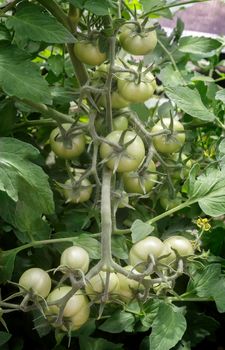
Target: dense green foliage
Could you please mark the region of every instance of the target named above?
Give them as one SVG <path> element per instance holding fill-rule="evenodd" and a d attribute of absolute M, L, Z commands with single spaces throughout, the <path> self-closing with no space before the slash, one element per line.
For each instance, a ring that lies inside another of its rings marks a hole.
<path fill-rule="evenodd" d="M 157 23 L 160 17 L 173 18 L 173 10 L 180 7 L 180 1 L 158 0 L 39 0 L 35 1 L 15 0 L 6 4 L 0 0 L 0 240 L 1 322 L 0 345 L 2 350 L 20 350 L 29 348 L 47 350 L 79 349 L 84 350 L 124 350 L 128 349 L 147 350 L 191 350 L 208 339 L 211 343 L 224 324 L 225 302 L 225 147 L 224 132 L 225 90 L 222 85 L 225 78 L 224 61 L 220 56 L 225 45 L 224 38 L 183 36 L 184 25 L 179 19 L 170 35 Z"/>

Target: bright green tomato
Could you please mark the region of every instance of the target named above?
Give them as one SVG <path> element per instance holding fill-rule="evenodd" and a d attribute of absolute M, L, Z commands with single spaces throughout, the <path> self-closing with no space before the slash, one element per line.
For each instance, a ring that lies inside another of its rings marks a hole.
<path fill-rule="evenodd" d="M 81 247 L 77 246 L 72 246 L 70 247 L 65 249 L 62 254 L 61 257 L 60 261 L 60 265 L 67 266 L 68 268 L 77 270 L 78 269 L 82 270 L 85 274 L 88 270 L 89 266 L 89 255 L 86 250 Z"/>
<path fill-rule="evenodd" d="M 164 244 L 168 246 L 169 248 L 173 248 L 181 257 L 189 256 L 194 254 L 194 250 L 192 246 L 191 241 L 184 237 L 180 236 L 171 236 L 164 241 Z"/>
<path fill-rule="evenodd" d="M 165 190 L 160 193 L 160 203 L 163 209 L 167 211 L 181 204 L 182 202 L 182 197 L 181 193 L 177 193 L 175 198 L 170 198 L 169 195 L 168 190 Z"/>
<path fill-rule="evenodd" d="M 76 203 L 76 204 L 85 202 L 89 200 L 91 196 L 93 189 L 90 181 L 86 178 L 82 180 L 80 186 L 78 187 L 73 188 L 72 184 L 70 179 L 69 179 L 65 182 L 66 188 L 63 189 L 63 192 L 65 197 L 68 202 Z M 75 180 L 78 181 L 80 176 L 78 175 L 79 176 L 75 176 Z"/>
<path fill-rule="evenodd" d="M 155 78 L 150 72 L 144 75 L 143 75 L 140 82 L 138 81 L 139 82 L 134 81 L 134 76 L 130 74 L 131 75 L 125 74 L 121 74 L 118 78 L 117 84 L 118 86 L 118 90 L 120 94 L 124 99 L 129 101 L 133 103 L 136 103 L 143 102 L 151 98 L 155 90 L 156 86 L 156 83 Z"/>
<path fill-rule="evenodd" d="M 157 174 L 153 173 L 156 172 L 156 168 L 154 162 L 151 160 L 149 164 L 148 169 L 141 175 L 135 172 L 128 172 L 123 174 L 123 181 L 125 190 L 130 193 L 138 193 L 142 194 L 147 193 L 152 189 L 156 182 L 157 178 Z"/>
<path fill-rule="evenodd" d="M 84 63 L 92 66 L 99 65 L 105 61 L 106 59 L 106 53 L 100 51 L 99 47 L 97 42 L 92 42 L 83 40 L 83 41 L 76 42 L 74 45 L 74 52 L 76 56 L 80 61 Z"/>
<path fill-rule="evenodd" d="M 157 151 L 161 152 L 162 153 L 174 153 L 179 152 L 185 141 L 185 137 L 184 128 L 182 124 L 178 121 L 174 119 L 173 122 L 173 129 L 172 134 L 164 135 L 158 135 L 153 137 L 153 143 Z M 159 121 L 152 127 L 152 132 L 155 133 L 163 130 L 164 126 L 162 125 L 161 121 Z M 164 117 L 163 122 L 168 129 L 171 121 L 170 118 L 165 118 Z"/>
<path fill-rule="evenodd" d="M 85 290 L 89 298 L 95 302 L 99 302 L 102 294 L 104 293 L 106 286 L 106 279 L 107 273 L 103 271 L 100 271 L 100 273 L 91 278 L 87 283 Z M 108 293 L 111 295 L 118 294 L 119 288 L 119 280 L 116 273 L 110 273 L 108 289 Z"/>
<path fill-rule="evenodd" d="M 144 30 L 140 32 L 135 24 L 126 24 L 122 27 L 121 31 L 122 31 L 119 37 L 120 43 L 123 49 L 129 53 L 133 55 L 144 55 L 149 53 L 153 51 L 157 44 L 157 38 L 156 31 L 154 30 L 150 31 L 146 30 Z"/>
<path fill-rule="evenodd" d="M 130 301 L 134 298 L 135 294 L 135 290 L 136 291 L 139 289 L 143 289 L 143 285 L 140 284 L 140 282 L 134 280 L 127 277 L 120 273 L 117 273 L 117 276 L 119 280 L 119 289 L 118 293 L 120 300 L 121 298 L 124 302 L 128 302 Z M 132 269 L 132 273 L 136 274 L 140 274 L 133 268 L 134 267 L 129 265 L 123 268 L 127 269 L 125 270 L 131 271 Z"/>
<path fill-rule="evenodd" d="M 119 109 L 127 107 L 130 103 L 130 102 L 123 98 L 117 90 L 116 90 L 111 93 L 111 100 L 112 108 L 115 109 Z M 106 108 L 106 100 L 105 96 L 102 95 L 97 103 L 101 106 Z"/>
<path fill-rule="evenodd" d="M 118 151 L 111 146 L 103 142 L 100 147 L 100 155 L 102 159 L 107 159 L 106 163 L 109 168 L 113 170 L 116 167 L 117 172 L 126 172 L 136 170 L 142 162 L 144 158 L 145 154 L 145 149 L 144 144 L 142 140 L 135 132 L 131 131 L 127 131 L 124 136 L 123 143 L 125 148 L 122 152 Z M 120 138 L 121 140 L 122 131 L 114 131 L 106 136 L 106 139 L 118 145 Z M 125 143 L 131 142 L 129 141 L 134 140 L 127 147 Z"/>
<path fill-rule="evenodd" d="M 163 241 L 164 246 L 162 251 L 158 259 L 159 264 L 158 268 L 161 270 L 166 269 L 164 268 L 166 267 L 162 265 L 172 266 L 173 266 L 173 264 L 176 260 L 176 255 L 174 251 L 164 242 Z M 162 264 L 161 267 L 160 264 L 161 264 Z"/>
<path fill-rule="evenodd" d="M 26 270 L 21 276 L 19 280 L 19 285 L 26 289 L 28 291 L 32 291 L 36 294 L 42 296 L 40 297 L 46 298 L 48 295 L 51 289 L 51 280 L 47 272 L 42 269 L 38 268 L 31 268 L 27 270 Z"/>
<path fill-rule="evenodd" d="M 72 317 L 82 310 L 84 306 L 88 304 L 88 300 L 81 290 L 78 290 L 68 301 L 65 306 L 63 313 L 64 318 L 65 317 Z M 57 302 L 71 291 L 72 287 L 68 286 L 63 286 L 53 290 L 48 296 L 47 301 L 48 303 L 52 303 Z M 59 312 L 59 307 L 60 305 L 53 304 L 48 306 L 47 314 L 53 315 L 54 314 L 58 314 Z"/>
<path fill-rule="evenodd" d="M 158 238 L 153 236 L 149 236 L 133 245 L 129 253 L 129 260 L 131 265 L 135 267 L 136 270 L 142 272 L 145 268 L 146 264 L 149 260 L 149 256 L 152 255 L 156 259 L 161 255 L 164 248 L 164 245 L 162 241 Z M 136 265 L 141 264 L 143 265 L 138 266 Z"/>
<path fill-rule="evenodd" d="M 128 129 L 128 121 L 127 117 L 126 117 L 122 115 L 120 116 L 114 117 L 113 120 L 113 129 L 116 130 L 123 131 Z"/>
<path fill-rule="evenodd" d="M 77 157 L 84 152 L 86 143 L 84 134 L 82 132 L 76 135 L 77 134 L 69 134 L 67 138 L 64 140 L 60 139 L 56 139 L 62 137 L 59 128 L 55 128 L 51 133 L 49 139 L 51 148 L 54 153 L 59 157 L 65 159 L 72 159 L 76 157 Z M 63 129 L 68 130 L 71 126 L 71 124 L 63 124 Z"/>

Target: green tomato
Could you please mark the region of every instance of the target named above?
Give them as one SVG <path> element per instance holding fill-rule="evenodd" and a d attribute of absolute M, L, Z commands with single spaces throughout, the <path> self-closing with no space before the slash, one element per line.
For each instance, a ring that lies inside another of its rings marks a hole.
<path fill-rule="evenodd" d="M 120 93 L 116 90 L 111 92 L 111 100 L 112 108 L 115 109 L 119 109 L 127 107 L 130 103 L 130 102 L 123 98 Z M 98 101 L 98 105 L 99 105 L 106 108 L 106 100 L 105 96 L 102 95 Z"/>
<path fill-rule="evenodd" d="M 173 130 L 172 134 L 165 135 L 161 135 L 153 136 L 153 143 L 157 151 L 161 152 L 162 153 L 174 153 L 179 152 L 185 141 L 185 137 L 184 128 L 182 124 L 178 121 L 174 119 L 173 122 Z M 153 126 L 152 131 L 154 133 L 162 131 L 164 127 L 161 123 L 161 121 L 159 121 Z M 170 122 L 170 118 L 165 118 L 164 117 L 163 122 L 167 128 L 169 128 Z"/>
<path fill-rule="evenodd" d="M 189 172 L 192 166 L 193 161 L 191 159 L 187 160 L 188 157 L 184 154 L 182 152 L 181 156 L 181 160 L 179 161 L 179 154 L 177 153 L 175 153 L 171 155 L 171 159 L 176 162 L 174 163 L 171 162 L 171 164 L 174 164 L 178 162 L 178 161 L 181 162 L 185 165 L 180 169 L 171 169 L 170 174 L 171 172 L 171 177 L 176 180 L 182 180 L 188 177 Z M 169 159 L 166 161 L 170 163 L 170 159 Z"/>
<path fill-rule="evenodd" d="M 134 76 L 130 74 L 123 75 L 121 74 L 117 81 L 118 89 L 119 92 L 124 99 L 129 101 L 133 103 L 145 102 L 147 100 L 151 98 L 154 93 L 156 86 L 156 84 L 155 77 L 149 72 L 141 78 L 141 81 L 139 82 L 134 81 Z"/>
<path fill-rule="evenodd" d="M 129 53 L 133 55 L 145 55 L 153 51 L 157 44 L 157 38 L 156 31 L 154 30 L 150 31 L 144 30 L 140 32 L 135 24 L 126 24 L 121 28 L 121 33 L 119 37 L 120 43 L 123 49 Z"/>
<path fill-rule="evenodd" d="M 82 310 L 84 306 L 88 304 L 88 300 L 81 290 L 78 290 L 67 302 L 63 311 L 63 316 L 66 317 L 72 317 Z M 59 300 L 65 296 L 71 291 L 72 287 L 68 286 L 63 286 L 53 290 L 48 296 L 47 301 L 49 303 L 59 302 Z M 55 304 L 51 305 L 48 305 L 47 314 L 50 315 L 58 314 L 59 312 L 59 306 L 61 305 Z"/>
<path fill-rule="evenodd" d="M 156 167 L 153 161 L 151 160 L 149 164 L 148 169 L 140 176 L 138 173 L 134 172 L 128 172 L 123 174 L 123 181 L 125 190 L 130 193 L 137 193 L 144 194 L 149 192 L 154 186 L 157 180 L 157 174 L 152 173 L 152 172 L 156 172 Z"/>
<path fill-rule="evenodd" d="M 82 307 L 80 311 L 70 318 L 69 323 L 69 327 L 70 331 L 74 331 L 78 329 L 86 323 L 89 317 L 90 313 L 90 308 L 88 302 L 82 306 Z"/>
<path fill-rule="evenodd" d="M 141 283 L 137 281 L 129 278 L 120 273 L 117 273 L 117 276 L 119 280 L 119 289 L 118 294 L 120 299 L 127 303 L 131 301 L 135 296 L 135 294 L 134 292 L 138 290 L 143 289 L 143 285 L 139 284 Z M 129 265 L 123 268 L 127 269 L 125 270 L 131 271 L 132 269 L 132 273 L 136 274 L 140 274 L 133 268 L 134 267 Z"/>
<path fill-rule="evenodd" d="M 135 132 L 131 131 L 127 131 L 124 136 L 123 144 L 125 145 L 125 149 L 121 153 L 115 149 L 112 146 L 105 143 L 102 143 L 100 147 L 100 155 L 102 159 L 107 159 L 106 163 L 109 168 L 113 170 L 117 165 L 116 172 L 126 172 L 136 170 L 142 162 L 144 158 L 145 154 L 145 149 L 144 144 L 142 140 Z M 120 138 L 121 140 L 122 131 L 114 131 L 106 136 L 106 140 L 108 140 L 118 145 Z M 129 141 L 134 140 L 127 147 L 125 143 L 131 142 Z M 117 160 L 120 156 L 119 161 Z"/>
<path fill-rule="evenodd" d="M 81 155 L 84 151 L 86 142 L 84 134 L 82 132 L 76 135 L 70 134 L 65 139 L 65 140 L 60 139 L 56 139 L 62 137 L 59 129 L 58 127 L 51 131 L 49 140 L 52 151 L 59 157 L 65 159 L 72 159 Z M 71 124 L 62 124 L 63 128 L 67 131 L 71 126 Z"/>
<path fill-rule="evenodd" d="M 89 255 L 86 250 L 81 247 L 77 246 L 72 246 L 70 247 L 65 249 L 62 254 L 61 257 L 60 261 L 60 265 L 66 266 L 71 269 L 78 270 L 82 270 L 85 274 L 88 270 L 89 266 Z"/>
<path fill-rule="evenodd" d="M 114 117 L 113 120 L 113 129 L 116 130 L 123 131 L 128 129 L 128 121 L 127 117 L 121 115 L 121 116 Z"/>
<path fill-rule="evenodd" d="M 187 256 L 194 255 L 194 250 L 191 241 L 184 237 L 180 236 L 171 236 L 164 241 L 164 244 L 168 246 L 169 248 L 173 248 L 181 257 L 185 257 Z"/>
<path fill-rule="evenodd" d="M 131 265 L 135 267 L 136 270 L 141 272 L 145 270 L 146 263 L 148 262 L 149 257 L 150 253 L 156 259 L 161 255 L 164 248 L 164 245 L 162 241 L 158 238 L 153 236 L 149 236 L 133 245 L 129 253 L 129 260 Z M 143 264 L 140 266 L 135 266 L 139 264 Z"/>
<path fill-rule="evenodd" d="M 72 183 L 70 179 L 68 179 L 65 183 L 66 188 L 63 189 L 63 192 L 64 196 L 68 202 L 71 202 L 76 204 L 85 202 L 89 200 L 91 196 L 93 189 L 90 181 L 86 178 L 82 180 L 80 186 L 78 187 L 73 187 Z M 75 180 L 78 181 L 80 177 L 79 175 L 77 176 L 75 176 Z"/>
<path fill-rule="evenodd" d="M 107 273 L 104 271 L 100 271 L 100 273 L 91 278 L 87 283 L 85 290 L 88 297 L 95 302 L 100 302 L 101 294 L 102 296 L 104 292 L 106 287 L 106 281 Z M 116 273 L 110 273 L 108 289 L 109 296 L 110 295 L 118 294 L 119 288 L 119 280 Z"/>
<path fill-rule="evenodd" d="M 42 269 L 38 268 L 31 268 L 27 270 L 21 275 L 21 276 L 19 280 L 19 285 L 26 289 L 27 291 L 31 291 L 36 294 L 44 298 L 46 298 L 48 295 L 51 289 L 51 280 L 47 272 Z"/>
<path fill-rule="evenodd" d="M 82 62 L 89 65 L 94 66 L 102 64 L 106 59 L 107 57 L 105 52 L 101 52 L 100 50 L 97 42 L 92 42 L 84 40 L 83 41 L 79 41 L 74 44 L 74 52 L 77 58 Z"/>
<path fill-rule="evenodd" d="M 182 202 L 182 197 L 181 193 L 177 193 L 175 198 L 170 198 L 169 195 L 168 190 L 163 190 L 165 191 L 160 192 L 160 203 L 163 209 L 167 211 L 168 210 L 172 209 L 177 206 L 181 204 Z"/>

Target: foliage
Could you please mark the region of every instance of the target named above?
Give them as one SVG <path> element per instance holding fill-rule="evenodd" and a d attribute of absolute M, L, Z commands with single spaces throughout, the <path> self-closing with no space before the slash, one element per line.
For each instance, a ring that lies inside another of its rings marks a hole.
<path fill-rule="evenodd" d="M 224 292 L 225 284 L 224 270 L 225 248 L 224 229 L 225 202 L 224 119 L 225 103 L 223 47 L 225 38 L 183 36 L 184 25 L 180 19 L 169 36 L 157 21 L 162 17 L 173 18 L 174 9 L 184 8 L 179 1 L 156 0 L 43 0 L 33 1 L 21 0 L 8 2 L 0 1 L 0 91 L 0 280 L 1 284 L 0 317 L 1 324 L 0 345 L 3 350 L 16 350 L 35 346 L 44 350 L 61 350 L 76 348 L 92 350 L 116 349 L 163 350 L 196 349 L 207 340 L 215 346 L 215 334 L 222 332 L 224 324 L 225 300 Z M 68 292 L 53 302 L 35 286 L 38 277 L 31 274 L 38 268 L 49 272 L 42 272 L 54 289 L 64 284 Z M 30 277 L 23 286 L 18 284 L 27 269 Z M 80 249 L 67 250 L 66 260 L 60 257 L 72 244 Z M 145 40 L 153 37 L 153 45 L 145 46 Z M 176 153 L 171 154 L 168 149 L 174 149 Z"/>

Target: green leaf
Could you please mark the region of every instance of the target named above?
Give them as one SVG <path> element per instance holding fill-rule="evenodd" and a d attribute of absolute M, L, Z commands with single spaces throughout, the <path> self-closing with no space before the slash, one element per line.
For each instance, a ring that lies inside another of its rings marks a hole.
<path fill-rule="evenodd" d="M 18 10 L 17 10 L 15 15 L 8 18 L 6 24 L 9 29 L 14 29 L 15 33 L 15 41 L 21 37 L 35 41 L 38 41 L 50 43 L 71 43 L 75 42 L 75 37 L 60 23 L 53 17 L 51 17 L 48 13 L 43 11 L 43 8 L 37 5 L 32 4 L 28 3 L 23 3 L 22 6 L 18 6 Z"/>
<path fill-rule="evenodd" d="M 126 242 L 126 238 L 124 236 L 120 236 L 116 237 L 117 236 L 112 236 L 112 252 L 115 257 L 121 259 L 128 259 L 128 250 Z"/>
<path fill-rule="evenodd" d="M 12 249 L 13 250 L 5 251 L 0 251 L 0 283 L 3 283 L 7 281 L 8 280 L 10 280 L 13 272 L 15 260 L 17 252 L 16 251 Z"/>
<path fill-rule="evenodd" d="M 225 288 L 225 278 L 221 274 L 221 265 L 215 263 L 202 268 L 197 270 L 193 265 L 191 272 L 192 279 L 190 280 L 188 285 L 187 292 L 190 292 L 204 298 L 213 298 L 216 304 L 217 308 L 219 312 L 225 312 L 225 296 L 224 292 Z"/>
<path fill-rule="evenodd" d="M 35 164 L 31 161 L 39 156 L 39 151 L 31 145 L 16 139 L 2 137 L 4 138 L 0 138 L 0 190 L 1 200 L 3 205 L 0 208 L 0 215 L 7 221 L 22 231 L 25 230 L 32 232 L 33 226 L 37 225 L 38 228 L 37 220 L 42 220 L 41 218 L 42 214 L 49 214 L 53 213 L 54 209 L 53 195 L 48 182 L 48 177 L 44 172 L 41 167 Z"/>
<path fill-rule="evenodd" d="M 91 259 L 99 259 L 100 257 L 100 242 L 96 239 L 90 236 L 90 232 L 89 234 L 81 232 L 78 234 L 72 231 L 67 231 L 69 232 L 58 232 L 53 236 L 56 238 L 60 238 L 71 237 L 74 245 L 76 245 L 80 246 L 86 250 L 89 254 Z M 65 245 L 61 243 L 58 245 L 56 245 L 60 253 L 67 247 L 71 245 L 71 242 L 70 244 L 66 243 Z"/>
<path fill-rule="evenodd" d="M 86 0 L 85 3 L 84 7 L 89 11 L 98 16 L 104 16 L 109 14 L 110 2 L 106 0 L 102 1 L 103 0 L 94 0 L 96 1 L 90 0 Z"/>
<path fill-rule="evenodd" d="M 168 350 L 175 346 L 182 337 L 187 327 L 185 318 L 183 314 L 183 309 L 175 306 L 171 304 L 166 304 L 162 302 L 159 307 L 158 313 L 153 322 L 152 327 L 152 332 L 149 338 L 150 342 L 150 350 Z"/>
<path fill-rule="evenodd" d="M 193 90 L 187 87 L 185 87 L 179 86 L 179 90 L 175 87 L 170 87 L 166 88 L 166 93 L 171 100 L 175 102 L 177 106 L 183 110 L 186 113 L 192 116 L 193 117 L 203 120 L 211 122 L 215 119 L 215 116 L 212 111 L 211 113 L 208 109 L 203 103 L 201 99 L 201 97 L 199 93 L 196 89 Z"/>
<path fill-rule="evenodd" d="M 195 179 L 191 173 L 189 178 L 188 195 L 191 200 L 196 199 L 200 207 L 205 214 L 215 217 L 225 214 L 225 175 L 224 171 L 215 169 L 210 169 L 205 170 L 207 171 Z"/>
<path fill-rule="evenodd" d="M 214 334 L 216 330 L 219 326 L 219 322 L 218 322 L 213 318 L 204 314 L 192 312 L 190 310 L 187 315 L 187 321 L 188 325 L 187 330 L 185 334 L 185 338 L 190 340 L 193 347 L 197 345 L 199 343 L 206 337 Z"/>
<path fill-rule="evenodd" d="M 115 344 L 106 340 L 102 338 L 92 338 L 85 336 L 80 336 L 79 339 L 80 350 L 122 350 L 124 349 L 122 344 Z"/>
<path fill-rule="evenodd" d="M 16 121 L 16 116 L 17 112 L 14 104 L 12 100 L 10 99 L 6 99 L 0 102 L 0 135 L 3 136 L 8 136 L 8 135 L 12 130 Z"/>
<path fill-rule="evenodd" d="M 4 332 L 0 331 L 0 346 L 8 342 L 12 335 L 6 332 Z"/>
<path fill-rule="evenodd" d="M 100 330 L 111 333 L 119 333 L 124 331 L 128 332 L 132 332 L 135 320 L 135 316 L 130 313 L 126 313 L 128 312 L 118 310 L 109 317 L 99 328 Z"/>
<path fill-rule="evenodd" d="M 10 96 L 15 96 L 21 99 L 28 99 L 35 102 L 51 104 L 51 100 L 50 91 L 47 83 L 40 75 L 39 68 L 34 63 L 30 62 L 30 57 L 24 51 L 20 50 L 15 46 L 11 45 L 10 47 L 1 48 L 0 53 L 0 85 L 6 94 Z"/>
<path fill-rule="evenodd" d="M 135 243 L 141 240 L 153 232 L 154 228 L 154 227 L 150 225 L 145 223 L 139 219 L 138 219 L 134 221 L 131 227 L 132 235 L 131 233 L 132 238 L 132 242 Z"/>
<path fill-rule="evenodd" d="M 64 67 L 64 61 L 63 56 L 59 55 L 53 55 L 49 57 L 48 62 L 49 67 L 56 76 L 58 76 L 63 73 Z"/>
<path fill-rule="evenodd" d="M 199 55 L 203 57 L 209 57 L 215 54 L 215 50 L 216 50 L 221 47 L 222 43 L 219 41 L 215 39 L 203 37 L 199 37 L 187 36 L 186 37 L 182 37 L 179 41 L 179 49 L 181 52 Z"/>
<path fill-rule="evenodd" d="M 150 0 L 152 1 L 146 0 L 140 0 L 140 1 L 143 6 L 144 13 L 150 12 L 154 12 L 155 11 L 159 8 L 165 5 L 166 5 L 166 1 L 164 0 Z"/>
<path fill-rule="evenodd" d="M 7 29 L 3 24 L 0 24 L 0 41 L 11 41 L 11 37 L 10 33 Z"/>
<path fill-rule="evenodd" d="M 168 64 L 167 66 L 162 69 L 158 75 L 158 77 L 162 82 L 164 86 L 173 87 L 184 84 L 184 80 L 182 78 L 181 74 L 173 69 L 173 66 Z"/>
<path fill-rule="evenodd" d="M 215 98 L 215 99 L 220 101 L 224 103 L 225 105 L 225 89 L 221 89 L 223 90 L 217 91 Z"/>

